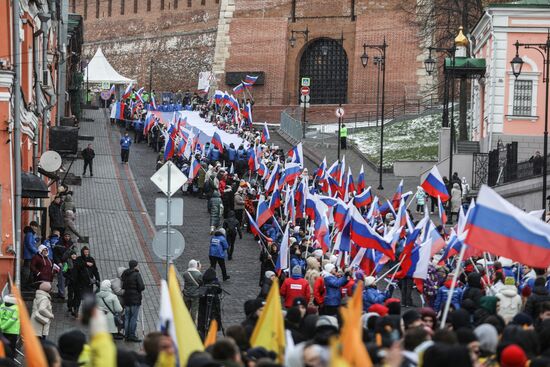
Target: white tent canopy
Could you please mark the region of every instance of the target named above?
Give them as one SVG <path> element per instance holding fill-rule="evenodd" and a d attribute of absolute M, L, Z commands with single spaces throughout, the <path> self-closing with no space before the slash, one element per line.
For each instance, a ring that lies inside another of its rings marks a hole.
<path fill-rule="evenodd" d="M 85 69 L 84 74 L 84 81 L 88 81 L 90 83 L 96 83 L 107 82 L 111 84 L 124 84 L 135 83 L 136 81 L 132 79 L 127 78 L 119 74 L 111 65 L 106 58 L 102 51 L 100 46 L 91 60 Z M 89 72 L 89 78 L 88 75 L 88 70 Z"/>

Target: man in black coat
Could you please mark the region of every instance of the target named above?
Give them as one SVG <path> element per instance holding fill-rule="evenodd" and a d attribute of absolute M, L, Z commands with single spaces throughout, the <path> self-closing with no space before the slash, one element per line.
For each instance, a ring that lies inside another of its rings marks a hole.
<path fill-rule="evenodd" d="M 51 231 L 58 230 L 63 233 L 65 225 L 64 224 L 64 217 L 62 207 L 61 198 L 57 195 L 54 200 L 50 205 L 48 209 L 48 213 L 50 221 L 50 227 Z"/>
<path fill-rule="evenodd" d="M 75 262 L 76 274 L 76 289 L 78 293 L 78 297 L 79 301 L 75 308 L 78 309 L 80 305 L 80 302 L 83 298 L 85 294 L 93 293 L 94 285 L 99 286 L 100 278 L 96 263 L 94 258 L 90 256 L 90 249 L 85 245 L 81 250 L 81 256 L 78 257 Z"/>
<path fill-rule="evenodd" d="M 144 283 L 138 268 L 138 262 L 135 260 L 129 260 L 129 268 L 124 271 L 121 277 L 122 283 L 122 288 L 124 291 L 123 298 L 125 310 L 125 318 L 124 322 L 125 340 L 132 342 L 142 342 L 136 335 L 137 322 L 142 299 L 142 293 L 145 288 Z"/>
<path fill-rule="evenodd" d="M 93 176 L 93 160 L 95 157 L 95 153 L 92 147 L 92 144 L 88 144 L 87 148 L 83 149 L 81 153 L 82 157 L 84 161 L 84 165 L 83 172 L 82 176 L 85 176 L 87 168 L 89 165 L 90 172 L 90 176 L 94 177 Z"/>

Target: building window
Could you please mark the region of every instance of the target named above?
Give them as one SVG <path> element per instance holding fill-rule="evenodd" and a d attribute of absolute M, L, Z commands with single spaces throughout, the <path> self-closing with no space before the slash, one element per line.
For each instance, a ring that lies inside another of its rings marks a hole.
<path fill-rule="evenodd" d="M 187 7 L 192 7 L 192 0 L 187 0 Z"/>
<path fill-rule="evenodd" d="M 178 0 L 174 0 L 173 3 L 173 8 L 176 9 L 178 8 Z"/>
<path fill-rule="evenodd" d="M 108 0 L 108 17 L 111 17 L 112 13 L 112 0 Z"/>
<path fill-rule="evenodd" d="M 84 9 L 83 13 L 84 19 L 87 19 L 88 5 L 88 4 L 87 0 L 84 0 Z"/>
<path fill-rule="evenodd" d="M 530 80 L 516 80 L 514 86 L 513 109 L 513 116 L 531 116 L 533 91 L 533 82 Z"/>
<path fill-rule="evenodd" d="M 125 7 L 125 0 L 121 0 L 120 14 L 123 15 L 124 15 Z"/>
<path fill-rule="evenodd" d="M 96 0 L 96 11 L 95 15 L 96 19 L 99 18 L 100 8 L 100 0 Z"/>
<path fill-rule="evenodd" d="M 134 0 L 134 13 L 137 13 L 138 11 L 138 0 Z"/>
<path fill-rule="evenodd" d="M 76 13 L 76 0 L 73 0 L 72 3 L 72 13 Z"/>
<path fill-rule="evenodd" d="M 160 5 L 160 10 L 164 10 L 165 4 L 164 5 L 164 0 L 161 0 Z"/>
<path fill-rule="evenodd" d="M 201 5 L 204 5 L 202 6 L 206 5 L 206 0 L 201 0 Z"/>
<path fill-rule="evenodd" d="M 147 10 L 148 12 L 151 11 L 151 0 L 147 0 Z"/>

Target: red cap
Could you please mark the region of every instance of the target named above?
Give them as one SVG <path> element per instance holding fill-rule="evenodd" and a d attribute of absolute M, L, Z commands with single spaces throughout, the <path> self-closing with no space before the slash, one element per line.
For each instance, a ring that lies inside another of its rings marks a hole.
<path fill-rule="evenodd" d="M 381 304 L 373 304 L 368 308 L 368 312 L 373 312 L 378 314 L 382 317 L 386 316 L 388 314 L 389 310 L 387 307 Z"/>
<path fill-rule="evenodd" d="M 500 361 L 500 367 L 525 367 L 528 360 L 526 355 L 522 348 L 517 345 L 513 344 L 504 348 L 501 354 Z"/>
<path fill-rule="evenodd" d="M 386 306 L 391 303 L 397 302 L 400 303 L 401 301 L 400 299 L 394 298 L 388 298 L 384 303 Z"/>

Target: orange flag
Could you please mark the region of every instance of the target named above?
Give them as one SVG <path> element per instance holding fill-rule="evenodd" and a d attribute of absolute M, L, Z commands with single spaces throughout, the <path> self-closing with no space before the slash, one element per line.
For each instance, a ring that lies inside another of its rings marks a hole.
<path fill-rule="evenodd" d="M 340 341 L 342 348 L 342 357 L 352 366 L 372 367 L 373 365 L 367 350 L 362 340 L 362 330 L 361 317 L 363 309 L 362 293 L 363 289 L 363 282 L 358 283 L 354 293 L 347 307 L 340 308 L 340 310 L 344 324 L 340 333 Z"/>
<path fill-rule="evenodd" d="M 29 315 L 25 304 L 16 286 L 11 284 L 12 292 L 16 298 L 19 311 L 20 323 L 20 330 L 21 336 L 24 342 L 24 350 L 26 366 L 31 367 L 42 367 L 48 365 L 47 361 L 40 342 L 36 335 L 31 323 Z"/>
<path fill-rule="evenodd" d="M 217 320 L 213 319 L 211 322 L 208 332 L 204 341 L 204 347 L 206 348 L 211 345 L 215 344 L 217 339 L 218 325 Z"/>

